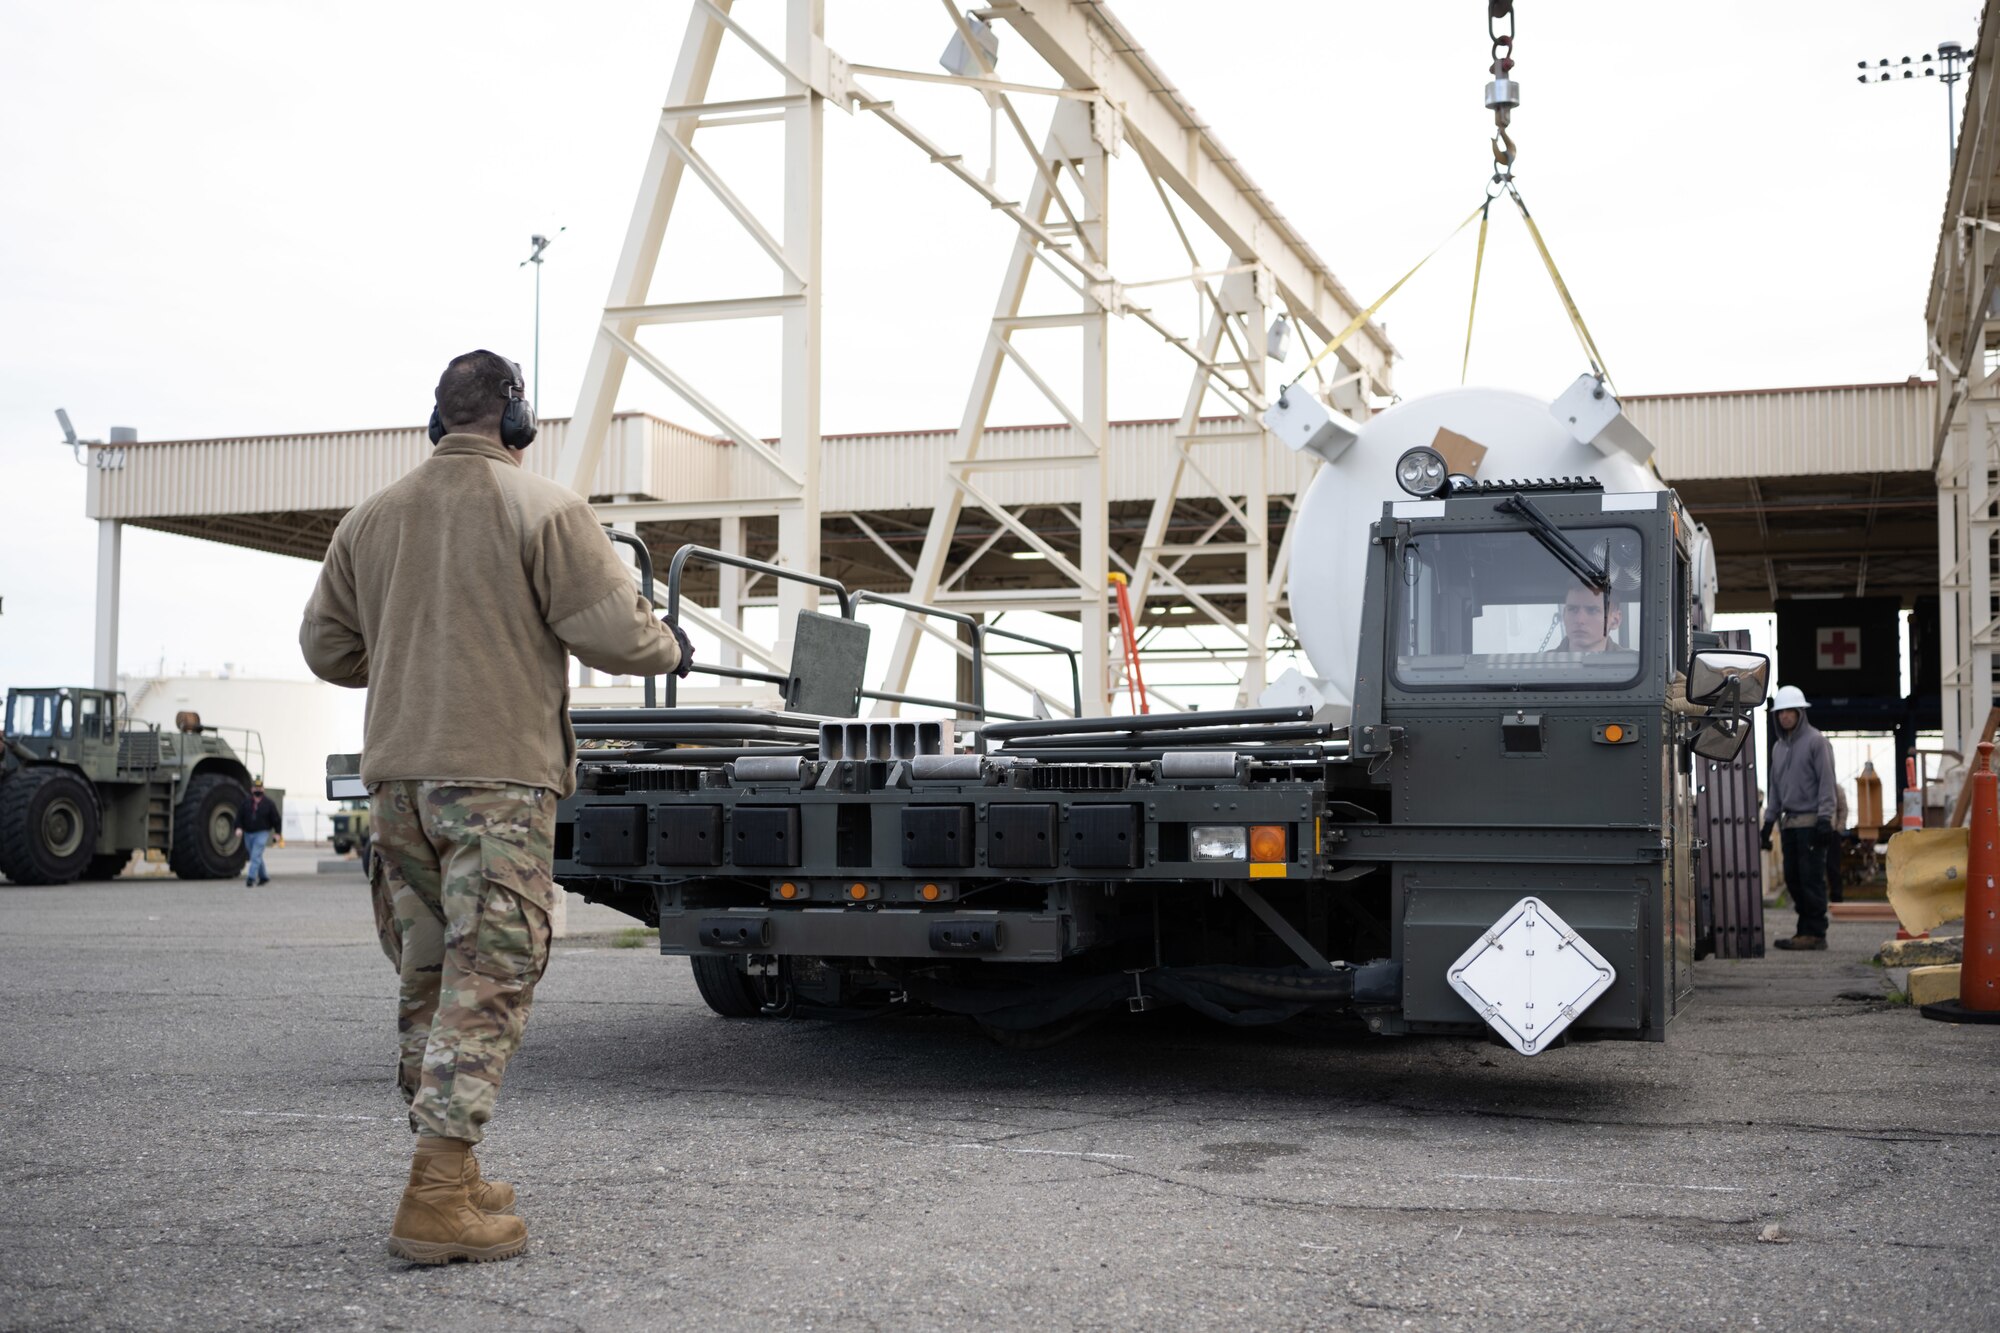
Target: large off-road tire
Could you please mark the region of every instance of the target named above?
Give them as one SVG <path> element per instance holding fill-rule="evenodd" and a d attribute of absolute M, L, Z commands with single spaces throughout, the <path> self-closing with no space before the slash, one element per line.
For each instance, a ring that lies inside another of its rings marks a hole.
<path fill-rule="evenodd" d="M 168 860 L 171 869 L 180 879 L 212 879 L 229 877 L 241 873 L 249 858 L 237 825 L 238 813 L 248 794 L 242 784 L 232 776 L 210 773 L 192 778 L 175 808 L 172 837 Z"/>
<path fill-rule="evenodd" d="M 82 875 L 92 859 L 99 831 L 99 814 L 95 791 L 87 781 L 64 768 L 24 768 L 0 783 L 0 872 L 19 885 L 67 884 Z"/>
<path fill-rule="evenodd" d="M 760 989 L 738 966 L 734 957 L 692 956 L 690 961 L 697 988 L 708 1007 L 721 1016 L 735 1018 L 757 1017 L 763 1013 L 763 1000 Z"/>
<path fill-rule="evenodd" d="M 93 855 L 81 878 L 85 880 L 100 881 L 117 878 L 127 867 L 133 855 L 130 851 Z"/>

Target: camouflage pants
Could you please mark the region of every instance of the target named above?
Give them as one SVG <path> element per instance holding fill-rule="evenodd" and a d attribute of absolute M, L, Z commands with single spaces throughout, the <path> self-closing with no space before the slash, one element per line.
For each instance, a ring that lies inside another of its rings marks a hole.
<path fill-rule="evenodd" d="M 398 1080 L 416 1133 L 478 1142 L 491 1115 L 506 1064 L 520 1044 L 535 987 L 547 965 L 555 887 L 551 870 L 557 795 L 547 789 L 510 785 L 401 780 L 371 787 L 373 850 L 370 875 L 376 922 L 384 950 L 400 975 Z"/>

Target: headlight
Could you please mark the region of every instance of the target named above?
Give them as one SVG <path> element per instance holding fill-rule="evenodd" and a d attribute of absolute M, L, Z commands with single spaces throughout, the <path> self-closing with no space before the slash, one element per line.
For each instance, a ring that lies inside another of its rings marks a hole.
<path fill-rule="evenodd" d="M 1196 826 L 1190 829 L 1191 860 L 1199 862 L 1248 861 L 1248 836 L 1244 826 Z"/>
<path fill-rule="evenodd" d="M 1398 460 L 1395 471 L 1398 484 L 1407 493 L 1418 498 L 1433 498 L 1441 495 L 1448 489 L 1449 481 L 1448 467 L 1442 455 L 1430 447 L 1419 446 L 1406 451 Z"/>

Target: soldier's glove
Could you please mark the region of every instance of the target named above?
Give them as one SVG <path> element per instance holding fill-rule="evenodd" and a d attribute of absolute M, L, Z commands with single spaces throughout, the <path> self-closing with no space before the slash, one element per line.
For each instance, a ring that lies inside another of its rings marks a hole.
<path fill-rule="evenodd" d="M 1818 839 L 1822 844 L 1832 843 L 1833 839 L 1833 828 L 1831 818 L 1823 816 L 1818 818 L 1815 825 L 1815 832 Z"/>
<path fill-rule="evenodd" d="M 1768 821 L 1761 828 L 1760 846 L 1763 850 L 1768 851 L 1772 849 L 1773 824 Z"/>
<path fill-rule="evenodd" d="M 679 661 L 674 673 L 677 678 L 687 678 L 694 662 L 695 650 L 689 638 L 678 625 L 663 617 L 662 622 L 676 640 L 679 652 Z"/>

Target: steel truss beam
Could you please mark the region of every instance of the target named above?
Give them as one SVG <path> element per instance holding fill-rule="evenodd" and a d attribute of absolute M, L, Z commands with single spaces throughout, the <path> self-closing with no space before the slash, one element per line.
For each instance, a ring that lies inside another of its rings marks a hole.
<path fill-rule="evenodd" d="M 780 528 L 776 562 L 816 572 L 820 565 L 819 475 L 820 273 L 824 111 L 839 68 L 823 44 L 824 0 L 785 0 L 785 50 L 781 58 L 752 36 L 730 14 L 735 0 L 697 0 L 689 21 L 558 467 L 557 479 L 584 494 L 596 468 L 626 366 L 634 361 L 678 394 L 719 431 L 765 464 L 773 489 L 768 499 L 730 502 L 649 502 L 599 505 L 607 521 L 632 522 L 721 513 L 733 516 L 775 514 Z M 765 443 L 684 376 L 636 342 L 642 324 L 704 322 L 759 317 L 781 321 L 780 430 L 776 448 Z M 685 172 L 692 172 L 775 264 L 778 292 L 764 288 L 739 298 L 661 305 L 647 303 L 668 225 Z M 782 225 L 775 236 L 694 146 L 697 133 L 768 121 L 773 113 L 784 120 Z M 742 44 L 781 77 L 785 91 L 774 97 L 708 102 L 706 94 L 725 36 Z M 810 605 L 808 588 L 788 582 L 780 589 L 781 625 Z"/>
<path fill-rule="evenodd" d="M 1347 324 L 1359 307 L 1115 18 L 1098 0 L 1040 0 L 1031 8 L 1005 0 L 981 14 L 1009 25 L 1059 75 L 1059 87 L 1002 80 L 984 60 L 976 78 L 846 63 L 824 45 L 824 0 L 783 0 L 784 49 L 774 52 L 737 21 L 735 0 L 695 0 L 559 463 L 558 479 L 582 491 L 598 462 L 627 364 L 638 363 L 761 465 L 760 496 L 600 502 L 606 520 L 623 524 L 721 518 L 741 541 L 745 518 L 777 517 L 777 562 L 817 572 L 821 564 L 819 337 L 824 114 L 827 103 L 877 119 L 1016 225 L 1015 243 L 920 553 L 911 563 L 862 519 L 854 527 L 908 578 L 914 599 L 1050 609 L 1080 621 L 1087 712 L 1103 712 L 1112 689 L 1105 576 L 1114 563 L 1107 510 L 1107 331 L 1111 316 L 1130 317 L 1190 358 L 1192 383 L 1166 471 L 1171 474 L 1132 566 L 1137 611 L 1166 594 L 1192 605 L 1242 646 L 1244 696 L 1258 693 L 1271 625 L 1291 631 L 1280 610 L 1289 539 L 1271 558 L 1263 433 L 1255 421 L 1265 402 L 1264 322 L 1280 309 L 1322 341 Z M 754 318 L 779 320 L 781 408 L 778 440 L 760 440 L 717 398 L 638 340 L 643 327 Z M 772 263 L 762 281 L 713 300 L 657 303 L 650 290 L 680 186 L 692 174 Z M 962 85 L 992 108 L 996 150 L 1002 118 L 1035 167 L 1026 199 L 1011 199 L 856 79 Z M 1121 284 L 1110 265 L 1109 156 L 1130 144 L 1189 254 L 1189 272 Z M 756 215 L 697 141 L 700 132 L 775 121 L 784 123 L 782 218 L 776 227 Z M 1069 424 L 1071 442 L 1056 455 L 1031 459 L 981 457 L 996 384 L 1009 365 Z M 1030 524 L 982 474 L 1058 468 L 1074 480 L 1074 541 Z M 1342 349 L 1320 382 L 1339 407 L 1364 416 L 1369 395 L 1388 393 L 1393 347 L 1371 325 Z M 1038 554 L 1070 586 L 998 595 L 961 588 L 970 567 L 1010 540 Z M 1023 329 L 1074 329 L 1082 389 L 1068 402 L 1012 335 Z M 710 100 L 708 90 L 723 43 L 739 43 L 779 78 L 771 95 Z M 1199 337 L 1181 336 L 1136 297 L 1161 285 L 1192 282 L 1210 313 Z M 1167 539 L 1190 480 L 1204 484 L 1224 513 L 1193 545 Z M 1201 451 L 1225 440 L 1256 450 L 1250 485 L 1234 495 L 1215 483 Z M 904 694 L 925 625 L 912 615 L 900 627 L 881 689 Z M 1038 142 L 1014 103 L 1017 97 L 1048 98 L 1054 108 L 1046 138 Z M 1023 310 L 1034 271 L 1050 275 L 1069 296 L 1047 309 Z M 749 589 L 741 579 L 723 579 L 720 622 L 733 628 Z M 1181 212 L 1212 234 L 1226 262 L 1203 262 Z M 1242 423 L 1224 432 L 1201 429 L 1211 395 Z M 968 559 L 958 529 L 968 508 L 987 511 Z M 780 587 L 781 624 L 811 601 L 804 588 Z M 939 0 L 946 19 L 966 36 L 965 18 L 951 0 Z M 1242 625 L 1210 598 L 1243 598 Z M 1219 570 L 1211 557 L 1242 561 L 1240 580 Z"/>
<path fill-rule="evenodd" d="M 2000 390 L 1992 371 L 2000 324 L 1992 318 L 2000 265 L 1994 225 L 2000 221 L 2000 26 L 1990 20 L 1982 25 L 1967 84 L 1966 105 L 1941 225 L 1927 313 L 1929 355 L 1940 384 L 1934 460 L 1938 489 L 1938 552 L 1944 748 L 1967 757 L 1995 700 L 1994 670 L 2000 647 L 1994 598 L 2000 569 Z"/>

